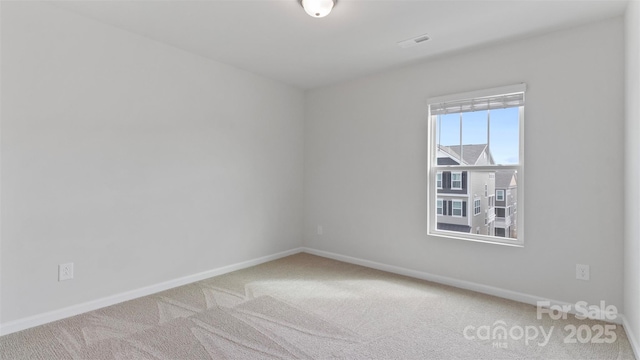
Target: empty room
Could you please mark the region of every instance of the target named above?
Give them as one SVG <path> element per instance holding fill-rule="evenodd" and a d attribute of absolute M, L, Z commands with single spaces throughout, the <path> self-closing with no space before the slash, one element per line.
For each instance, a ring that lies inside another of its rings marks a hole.
<path fill-rule="evenodd" d="M 0 359 L 637 359 L 640 354 L 640 0 L 158 0 L 0 1 Z"/>

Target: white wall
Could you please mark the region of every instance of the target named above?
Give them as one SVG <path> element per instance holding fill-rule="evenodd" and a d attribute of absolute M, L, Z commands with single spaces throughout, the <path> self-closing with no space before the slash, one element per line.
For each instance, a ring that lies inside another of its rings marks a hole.
<path fill-rule="evenodd" d="M 640 297 L 640 99 L 640 1 L 630 1 L 626 14 L 626 85 L 625 164 L 626 177 L 625 186 L 625 234 L 624 257 L 624 310 L 628 323 L 627 331 L 635 345 L 636 351 L 640 350 Z"/>
<path fill-rule="evenodd" d="M 2 153 L 2 240 L 1 247 L 2 323 L 258 257 L 298 247 L 302 238 L 303 133 L 304 97 L 300 90 L 133 35 L 45 4 L 29 2 L 2 2 Z M 75 262 L 75 280 L 57 282 L 57 264 Z"/>
<path fill-rule="evenodd" d="M 623 219 L 624 33 L 623 20 L 618 18 L 574 29 L 454 55 L 333 86 L 309 91 L 306 98 L 305 133 L 305 246 L 321 250 L 571 303 L 582 300 L 597 304 L 601 299 L 621 309 L 623 293 Z M 427 164 L 427 97 L 520 83 L 528 83 L 525 114 L 526 228 L 524 248 L 511 247 L 428 237 L 426 220 Z M 591 282 L 575 280 L 575 263 L 591 265 Z M 316 234 L 317 225 L 323 225 L 324 235 Z"/>

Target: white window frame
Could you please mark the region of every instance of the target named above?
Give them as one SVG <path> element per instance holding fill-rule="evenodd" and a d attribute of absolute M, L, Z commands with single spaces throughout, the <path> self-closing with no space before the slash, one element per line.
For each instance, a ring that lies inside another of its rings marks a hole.
<path fill-rule="evenodd" d="M 463 201 L 461 200 L 452 200 L 451 211 L 451 215 L 454 217 L 463 217 Z M 460 214 L 458 215 L 455 214 L 456 206 L 456 204 L 459 204 L 459 208 Z"/>
<path fill-rule="evenodd" d="M 462 190 L 463 188 L 462 171 L 454 171 L 456 172 L 451 172 L 451 189 L 454 190 Z M 458 187 L 454 187 L 454 181 L 457 182 L 459 182 L 460 186 Z M 454 180 L 454 175 L 459 175 L 459 180 Z"/>
<path fill-rule="evenodd" d="M 524 168 L 524 105 L 519 107 L 519 163 L 514 165 L 483 165 L 479 166 L 469 165 L 437 165 L 436 116 L 431 114 L 431 105 L 446 103 L 453 101 L 460 101 L 470 99 L 484 98 L 514 94 L 524 94 L 526 90 L 526 83 L 450 95 L 428 98 L 429 112 L 429 129 L 428 164 L 429 178 L 427 183 L 428 189 L 427 195 L 428 235 L 446 238 L 520 247 L 524 246 L 524 237 L 525 233 L 524 222 L 524 205 L 519 208 L 516 214 L 516 221 L 518 225 L 518 239 L 497 237 L 493 235 L 484 235 L 443 230 L 437 229 L 436 208 L 437 189 L 435 185 L 437 172 L 447 171 L 458 172 L 468 171 L 515 170 L 518 175 L 518 181 L 517 202 L 524 204 L 525 173 Z"/>
<path fill-rule="evenodd" d="M 479 215 L 481 212 L 481 201 L 478 197 L 477 199 L 474 199 L 474 216 Z"/>
<path fill-rule="evenodd" d="M 436 183 L 437 189 L 443 189 L 442 176 L 442 172 L 438 172 L 436 175 Z"/>
<path fill-rule="evenodd" d="M 505 191 L 503 189 L 500 189 L 496 190 L 496 201 L 505 201 Z"/>
<path fill-rule="evenodd" d="M 437 210 L 437 215 L 444 215 L 443 206 L 443 199 L 437 199 L 437 204 L 436 202 Z"/>

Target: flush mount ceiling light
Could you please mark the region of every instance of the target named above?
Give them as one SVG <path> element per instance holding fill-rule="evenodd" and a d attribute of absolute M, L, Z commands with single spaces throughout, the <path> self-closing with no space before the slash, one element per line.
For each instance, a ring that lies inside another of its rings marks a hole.
<path fill-rule="evenodd" d="M 331 11 L 335 5 L 337 0 L 299 0 L 306 13 L 311 16 L 315 18 L 319 18 L 327 16 Z"/>

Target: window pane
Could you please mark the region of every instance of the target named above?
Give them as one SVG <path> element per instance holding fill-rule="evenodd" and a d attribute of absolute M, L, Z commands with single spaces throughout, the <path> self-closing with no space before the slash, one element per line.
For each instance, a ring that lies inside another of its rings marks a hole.
<path fill-rule="evenodd" d="M 436 116 L 436 123 L 437 161 L 438 165 L 515 165 L 519 163 L 519 107 L 449 114 Z"/>
<path fill-rule="evenodd" d="M 517 193 L 517 172 L 513 170 L 484 170 L 480 171 L 449 172 L 445 171 L 442 178 L 443 182 L 450 177 L 451 185 L 441 189 L 434 189 L 437 196 L 445 196 L 436 200 L 437 229 L 465 233 L 476 232 L 477 227 L 481 227 L 481 234 L 496 236 L 496 232 L 503 232 L 507 238 L 517 238 L 517 213 L 516 209 Z M 463 192 L 455 189 L 456 184 L 462 181 L 462 173 L 466 173 L 465 178 L 466 187 Z M 501 200 L 497 197 L 502 194 Z M 485 192 L 489 196 L 484 196 Z"/>
<path fill-rule="evenodd" d="M 454 172 L 452 173 L 451 174 L 451 188 L 454 189 L 462 189 L 462 173 L 460 172 Z"/>
<path fill-rule="evenodd" d="M 487 125 L 488 111 L 484 111 L 468 112 L 462 113 L 463 124 L 462 133 L 462 144 L 465 145 L 486 145 L 488 136 Z M 463 146 L 463 151 L 465 151 L 469 154 L 463 154 L 463 158 L 468 165 L 476 165 L 475 161 L 479 161 L 478 165 L 488 164 L 487 161 L 487 156 L 483 159 L 478 152 L 480 149 L 477 150 Z"/>
<path fill-rule="evenodd" d="M 452 151 L 452 147 L 459 147 L 460 143 L 460 114 L 448 114 L 446 115 L 440 115 L 436 117 L 436 135 L 438 165 L 459 165 L 460 158 L 459 154 Z"/>
<path fill-rule="evenodd" d="M 503 236 L 509 238 L 517 238 L 517 213 L 516 209 L 517 195 L 517 172 L 513 170 L 501 170 L 495 172 L 496 201 L 498 201 L 496 212 L 495 226 L 496 228 L 496 236 Z M 498 235 L 499 233 L 504 235 Z"/>
<path fill-rule="evenodd" d="M 519 107 L 511 108 L 491 110 L 490 115 L 490 152 L 493 157 L 495 164 L 506 165 L 513 165 L 519 163 Z"/>

